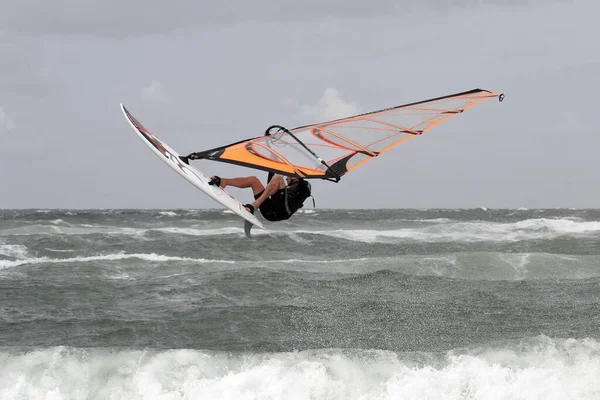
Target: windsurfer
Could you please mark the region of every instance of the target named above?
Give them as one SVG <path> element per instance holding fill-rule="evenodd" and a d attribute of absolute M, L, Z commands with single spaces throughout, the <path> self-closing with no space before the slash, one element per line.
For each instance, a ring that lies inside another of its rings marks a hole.
<path fill-rule="evenodd" d="M 217 176 L 213 176 L 208 184 L 220 186 L 222 188 L 229 186 L 240 188 L 252 188 L 255 201 L 249 204 L 245 204 L 246 209 L 253 214 L 256 209 L 259 209 L 264 218 L 270 221 L 279 221 L 289 219 L 298 209 L 302 208 L 305 199 L 311 196 L 311 186 L 308 181 L 294 177 L 286 177 L 285 182 L 283 176 L 269 173 L 266 188 L 256 176 L 241 177 L 233 178 L 221 178 Z"/>

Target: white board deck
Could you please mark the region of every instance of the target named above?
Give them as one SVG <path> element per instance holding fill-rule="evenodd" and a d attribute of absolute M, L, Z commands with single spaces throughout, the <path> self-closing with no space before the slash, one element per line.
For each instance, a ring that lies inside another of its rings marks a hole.
<path fill-rule="evenodd" d="M 156 155 L 182 177 L 213 199 L 250 223 L 264 229 L 263 225 L 257 217 L 246 210 L 242 203 L 221 188 L 213 185 L 209 185 L 210 177 L 193 167 L 183 162 L 178 153 L 161 140 L 148 131 L 141 123 L 130 114 L 122 103 L 121 108 L 130 125 L 139 137 L 152 151 Z M 249 227 L 246 223 L 246 234 L 249 235 Z"/>

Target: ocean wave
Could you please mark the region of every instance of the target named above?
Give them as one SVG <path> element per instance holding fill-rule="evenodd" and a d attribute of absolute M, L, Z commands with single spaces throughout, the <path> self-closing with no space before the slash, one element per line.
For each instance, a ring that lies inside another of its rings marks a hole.
<path fill-rule="evenodd" d="M 368 274 L 383 271 L 405 275 L 430 276 L 466 280 L 512 281 L 527 280 L 558 279 L 588 279 L 600 277 L 600 271 L 597 266 L 600 262 L 600 256 L 576 255 L 566 255 L 543 253 L 510 253 L 488 252 L 458 252 L 449 254 L 411 255 L 404 255 L 389 257 L 367 258 L 365 262 L 356 262 L 339 265 L 332 264 L 326 269 L 322 266 L 314 268 L 323 271 L 341 273 Z"/>
<path fill-rule="evenodd" d="M 28 257 L 28 252 L 27 247 L 23 245 L 9 244 L 0 244 L 0 255 L 8 257 L 20 259 L 24 259 Z"/>
<path fill-rule="evenodd" d="M 600 234 L 600 222 L 590 221 L 580 221 L 569 219 L 530 219 L 512 223 L 501 223 L 484 221 L 466 222 L 458 222 L 446 219 L 440 219 L 420 220 L 432 224 L 424 227 L 411 227 L 395 229 L 304 229 L 287 228 L 286 230 L 276 229 L 274 225 L 270 226 L 265 230 L 257 229 L 253 230 L 253 236 L 261 236 L 268 235 L 279 236 L 284 235 L 296 240 L 298 234 L 309 235 L 323 235 L 346 240 L 370 243 L 395 241 L 430 242 L 482 242 L 486 241 L 511 242 L 526 240 L 551 239 L 563 236 L 587 236 Z M 211 229 L 164 227 L 153 229 L 162 232 L 197 236 L 220 235 L 226 235 L 235 234 L 243 237 L 243 228 L 230 227 Z"/>
<path fill-rule="evenodd" d="M 78 226 L 58 225 L 51 223 L 50 225 L 46 224 L 34 224 L 12 228 L 0 229 L 0 236 L 20 236 L 43 235 L 85 235 L 96 234 L 141 236 L 146 233 L 148 229 L 112 226 L 107 226 L 87 224 L 79 224 Z"/>
<path fill-rule="evenodd" d="M 171 262 L 175 261 L 195 263 L 207 263 L 230 264 L 259 266 L 264 265 L 291 264 L 319 264 L 317 265 L 356 263 L 367 261 L 369 258 L 356 258 L 327 260 L 317 259 L 297 259 L 299 258 L 254 261 L 252 260 L 238 260 L 216 259 L 170 256 L 153 253 L 142 253 L 128 254 L 120 252 L 112 254 L 89 256 L 79 256 L 67 258 L 33 257 L 28 258 L 24 257 L 17 260 L 0 260 L 0 269 L 15 267 L 23 265 L 28 265 L 54 263 L 54 264 L 65 263 L 80 263 L 100 261 L 116 261 L 134 259 L 157 263 Z"/>
<path fill-rule="evenodd" d="M 600 271 L 597 267 L 600 263 L 600 256 L 576 255 L 566 255 L 542 253 L 461 252 L 446 254 L 402 255 L 383 257 L 367 257 L 324 261 L 306 260 L 279 260 L 252 262 L 258 266 L 267 266 L 272 268 L 323 273 L 366 275 L 383 272 L 393 274 L 439 277 L 475 281 L 485 280 L 494 281 L 508 281 L 558 279 L 580 280 L 600 277 Z"/>
<path fill-rule="evenodd" d="M 594 339 L 554 339 L 539 335 L 538 337 L 469 349 L 459 349 L 443 353 L 400 353 L 378 350 L 321 349 L 282 353 L 243 353 L 208 351 L 188 349 L 158 350 L 88 349 L 59 347 L 19 351 L 3 349 L 0 355 L 0 398 L 49 398 L 72 399 L 129 398 L 152 399 L 251 399 L 266 398 L 309 399 L 317 398 L 350 399 L 440 398 L 514 399 L 533 398 L 556 399 L 597 399 L 600 393 L 600 344 Z"/>
<path fill-rule="evenodd" d="M 280 224 L 267 224 L 267 230 L 253 229 L 253 236 L 287 236 L 297 241 L 304 240 L 299 235 L 329 236 L 338 239 L 368 243 L 445 242 L 514 242 L 528 240 L 542 240 L 568 236 L 578 238 L 600 238 L 600 221 L 585 221 L 575 218 L 537 218 L 511 222 L 475 221 L 460 221 L 444 218 L 408 220 L 404 219 L 396 220 L 397 224 L 391 224 L 390 220 L 383 225 L 376 220 L 372 222 L 361 221 L 360 228 L 353 228 L 350 221 L 345 222 L 343 227 L 335 229 L 323 229 L 325 222 L 315 225 L 318 219 L 310 218 L 305 226 L 287 222 Z M 134 236 L 143 237 L 151 232 L 192 236 L 208 236 L 235 235 L 243 237 L 244 233 L 241 223 L 231 226 L 224 226 L 215 222 L 190 225 L 169 223 L 168 225 L 116 226 L 84 223 L 72 224 L 59 219 L 43 223 L 37 223 L 0 229 L 0 237 L 31 235 L 90 235 L 97 234 Z M 212 224 L 213 228 L 205 224 Z"/>
<path fill-rule="evenodd" d="M 275 225 L 268 226 L 266 230 L 257 229 L 253 230 L 253 236 L 287 236 L 299 241 L 298 235 L 323 235 L 339 239 L 369 243 L 406 241 L 431 243 L 436 242 L 513 242 L 525 240 L 551 239 L 563 236 L 587 237 L 600 235 L 600 222 L 590 221 L 581 221 L 570 219 L 531 219 L 510 223 L 503 223 L 483 221 L 460 222 L 442 218 L 418 221 L 432 224 L 422 227 L 412 227 L 393 229 L 307 229 L 288 227 L 284 230 L 276 229 Z M 243 229 L 238 227 L 230 227 L 211 229 L 165 227 L 153 229 L 162 232 L 197 236 L 222 235 L 235 234 L 243 237 Z"/>
<path fill-rule="evenodd" d="M 0 230 L 0 236 L 20 236 L 43 235 L 63 235 L 67 236 L 72 235 L 80 236 L 100 234 L 112 236 L 120 235 L 129 236 L 137 236 L 141 237 L 150 232 L 160 232 L 170 234 L 197 236 L 208 236 L 212 235 L 216 236 L 233 234 L 244 235 L 244 230 L 240 227 L 221 227 L 212 229 L 206 228 L 203 229 L 194 227 L 170 227 L 142 228 L 111 226 L 105 225 L 81 224 L 75 226 L 59 225 L 53 224 L 35 224 L 13 228 L 9 228 Z"/>
<path fill-rule="evenodd" d="M 583 236 L 596 235 L 600 233 L 600 222 L 590 221 L 580 221 L 569 219 L 530 219 L 512 223 L 503 223 L 483 221 L 467 222 L 447 222 L 419 228 L 379 229 L 346 229 L 324 230 L 298 230 L 293 232 L 298 233 L 325 235 L 341 239 L 370 243 L 399 240 L 417 242 L 480 242 L 484 241 L 513 242 L 524 240 L 549 239 L 568 235 L 577 236 Z"/>
<path fill-rule="evenodd" d="M 210 236 L 229 235 L 234 234 L 243 235 L 244 233 L 243 228 L 233 227 L 226 227 L 211 229 L 201 229 L 190 227 L 166 227 L 162 228 L 156 228 L 148 230 L 153 231 L 179 235 L 200 236 Z"/>
<path fill-rule="evenodd" d="M 26 251 L 19 249 L 19 257 L 11 260 L 0 260 L 0 271 L 26 265 L 84 263 L 103 261 L 112 262 L 131 260 L 143 261 L 159 265 L 167 263 L 213 264 L 230 265 L 225 269 L 269 268 L 273 270 L 341 274 L 368 274 L 384 271 L 406 275 L 429 276 L 468 280 L 528 280 L 551 279 L 589 279 L 599 277 L 600 271 L 597 267 L 600 262 L 600 255 L 568 255 L 544 253 L 461 252 L 442 254 L 404 255 L 369 257 L 338 257 L 329 259 L 308 255 L 304 257 L 266 259 L 246 259 L 206 257 L 176 256 L 153 253 L 129 253 L 121 252 L 110 254 L 56 258 L 52 257 L 30 257 Z M 116 263 L 121 267 L 127 264 Z M 225 270 L 220 265 L 219 270 Z"/>
<path fill-rule="evenodd" d="M 79 263 L 99 261 L 116 261 L 128 259 L 137 259 L 145 261 L 158 263 L 172 261 L 181 261 L 199 263 L 218 263 L 233 264 L 237 262 L 229 260 L 218 260 L 199 258 L 195 258 L 168 256 L 153 253 L 147 254 L 132 254 L 116 253 L 116 254 L 89 256 L 82 256 L 67 258 L 51 258 L 47 257 L 29 258 L 14 260 L 0 260 L 0 269 L 15 267 L 25 265 L 55 263 Z"/>

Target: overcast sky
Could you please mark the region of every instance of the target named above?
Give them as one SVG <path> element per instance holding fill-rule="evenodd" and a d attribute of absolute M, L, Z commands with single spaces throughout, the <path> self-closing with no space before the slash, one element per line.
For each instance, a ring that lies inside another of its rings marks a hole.
<path fill-rule="evenodd" d="M 444 1 L 371 0 L 299 1 L 208 1 L 108 0 L 0 0 L 0 208 L 221 208 L 218 204 L 170 170 L 135 136 L 119 109 L 120 101 L 149 129 L 184 155 L 262 134 L 266 127 L 276 123 L 289 128 L 477 88 L 507 94 L 503 103 L 491 99 L 403 144 L 346 175 L 339 183 L 312 181 L 317 208 L 599 207 L 600 91 L 600 4 L 595 0 L 552 1 L 478 0 Z M 211 161 L 198 161 L 192 164 L 207 174 L 228 177 L 256 174 L 263 179 L 267 173 Z M 243 202 L 252 200 L 250 190 L 230 189 Z"/>

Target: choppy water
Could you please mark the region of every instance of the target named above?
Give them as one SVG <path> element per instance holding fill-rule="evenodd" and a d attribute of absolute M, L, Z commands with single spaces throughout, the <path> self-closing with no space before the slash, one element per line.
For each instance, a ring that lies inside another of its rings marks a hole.
<path fill-rule="evenodd" d="M 181 210 L 0 210 L 0 399 L 106 399 L 216 399 L 220 398 L 345 399 L 449 398 L 454 399 L 600 399 L 600 210 L 307 210 L 286 222 L 266 225 L 267 231 L 254 228 L 254 240 L 244 238 L 241 219 L 221 211 Z"/>

